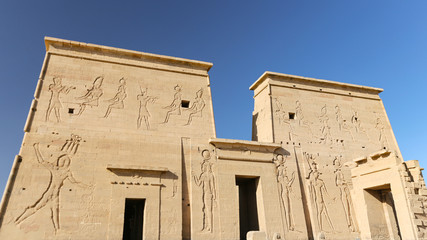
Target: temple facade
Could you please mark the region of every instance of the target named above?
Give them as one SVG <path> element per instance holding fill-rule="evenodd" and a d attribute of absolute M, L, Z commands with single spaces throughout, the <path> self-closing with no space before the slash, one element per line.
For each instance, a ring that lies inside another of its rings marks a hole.
<path fill-rule="evenodd" d="M 379 94 L 383 89 L 271 72 L 265 72 L 250 88 L 254 94 L 252 141 L 216 138 L 209 74 L 210 63 L 46 37 L 46 54 L 24 130 L 25 134 L 19 154 L 15 158 L 0 206 L 0 239 L 179 239 L 210 240 L 250 239 L 254 240 L 309 239 L 427 239 L 427 191 L 417 159 L 404 162 Z"/>

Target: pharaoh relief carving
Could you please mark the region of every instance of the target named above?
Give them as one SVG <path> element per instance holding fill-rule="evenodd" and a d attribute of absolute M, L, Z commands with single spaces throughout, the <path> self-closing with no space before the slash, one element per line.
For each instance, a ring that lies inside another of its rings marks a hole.
<path fill-rule="evenodd" d="M 124 100 L 127 96 L 126 91 L 126 80 L 123 78 L 122 77 L 119 81 L 119 85 L 118 90 L 115 96 L 111 99 L 110 99 L 106 101 L 110 104 L 109 105 L 106 112 L 104 116 L 104 118 L 107 118 L 111 112 L 112 109 L 123 109 L 124 107 Z"/>
<path fill-rule="evenodd" d="M 46 119 L 44 120 L 48 121 L 50 116 L 53 110 L 56 117 L 57 122 L 61 122 L 60 111 L 61 107 L 62 109 L 62 104 L 60 98 L 60 94 L 63 93 L 68 94 L 71 89 L 75 89 L 75 87 L 69 86 L 63 86 L 62 83 L 62 79 L 59 77 L 53 77 L 53 84 L 49 84 L 49 91 L 51 92 L 51 96 L 49 101 L 49 105 L 46 114 Z"/>
<path fill-rule="evenodd" d="M 376 123 L 375 127 L 378 131 L 378 141 L 380 142 L 381 146 L 381 148 L 387 149 L 388 145 L 387 137 L 386 137 L 384 129 L 386 129 L 385 128 L 380 117 L 378 115 L 376 119 Z"/>
<path fill-rule="evenodd" d="M 335 156 L 334 161 L 333 159 L 333 164 L 335 168 L 334 172 L 335 174 L 335 183 L 336 185 L 339 189 L 340 195 L 340 199 L 344 210 L 348 228 L 352 232 L 357 232 L 358 230 L 354 214 L 354 210 L 350 192 L 347 180 L 346 180 L 342 171 L 343 166 L 341 162 L 341 156 Z"/>
<path fill-rule="evenodd" d="M 311 198 L 315 206 L 318 226 L 320 231 L 324 231 L 323 218 L 326 219 L 332 231 L 335 231 L 334 227 L 330 218 L 329 212 L 326 205 L 325 196 L 333 200 L 328 193 L 326 186 L 324 182 L 320 177 L 321 173 L 318 170 L 316 160 L 316 156 L 312 154 L 304 153 L 304 156 L 308 164 L 309 168 L 309 172 L 306 178 L 308 181 L 308 187 Z"/>
<path fill-rule="evenodd" d="M 144 89 L 140 87 L 141 94 L 137 95 L 137 99 L 139 102 L 139 113 L 137 121 L 137 128 L 139 129 L 141 125 L 141 123 L 143 120 L 147 129 L 150 129 L 150 118 L 151 116 L 149 111 L 147 107 L 148 103 L 153 103 L 156 101 L 157 97 L 148 96 L 148 88 Z"/>
<path fill-rule="evenodd" d="M 327 142 L 331 143 L 332 141 L 332 137 L 330 131 L 329 121 L 329 117 L 327 115 L 327 108 L 325 104 L 321 109 L 321 113 L 319 117 L 318 116 L 320 123 L 321 121 L 321 126 L 320 131 L 321 135 L 320 140 L 321 143 L 327 143 Z"/>
<path fill-rule="evenodd" d="M 286 160 L 282 154 L 278 154 L 274 160 L 276 167 L 276 173 L 277 181 L 279 184 L 279 191 L 281 202 L 283 206 L 285 219 L 285 223 L 288 231 L 294 231 L 295 229 L 294 217 L 292 211 L 291 195 L 292 191 L 292 185 L 295 179 L 295 171 L 291 173 L 291 177 L 288 176 L 287 171 L 287 167 L 285 166 Z"/>
<path fill-rule="evenodd" d="M 20 224 L 38 211 L 46 207 L 50 209 L 51 219 L 55 232 L 60 229 L 59 216 L 59 212 L 60 206 L 59 197 L 61 189 L 64 184 L 65 180 L 69 180 L 71 183 L 76 184 L 81 187 L 92 187 L 92 186 L 79 182 L 74 178 L 70 168 L 72 158 L 77 151 L 81 140 L 80 136 L 72 135 L 70 139 L 65 142 L 65 143 L 59 151 L 54 151 L 50 153 L 48 158 L 44 157 L 39 148 L 39 142 L 33 145 L 38 162 L 48 170 L 50 175 L 50 180 L 48 186 L 37 201 L 31 205 L 27 206 L 24 210 L 15 220 L 15 224 Z"/>
<path fill-rule="evenodd" d="M 201 230 L 203 232 L 212 232 L 213 228 L 213 212 L 214 202 L 216 199 L 216 190 L 215 177 L 213 173 L 210 153 L 208 149 L 206 149 L 201 152 L 203 158 L 203 162 L 201 164 L 201 173 L 198 175 L 192 174 L 195 182 L 197 186 L 201 187 L 202 191 L 202 204 L 203 222 L 203 226 Z"/>
<path fill-rule="evenodd" d="M 343 117 L 342 114 L 341 109 L 339 105 L 336 105 L 335 108 L 335 112 L 336 120 L 338 124 L 339 128 L 340 131 L 349 133 L 353 141 L 355 140 L 353 134 L 351 130 L 351 128 Z"/>
<path fill-rule="evenodd" d="M 82 100 L 82 102 L 78 104 L 80 105 L 80 109 L 77 115 L 79 116 L 83 113 L 87 106 L 93 107 L 97 107 L 99 103 L 99 98 L 103 95 L 103 91 L 101 88 L 103 81 L 104 78 L 102 76 L 98 76 L 94 81 L 91 88 L 86 90 L 88 91 L 82 96 L 75 99 L 77 100 Z"/>
<path fill-rule="evenodd" d="M 176 85 L 174 88 L 175 93 L 174 94 L 174 98 L 172 102 L 169 106 L 163 107 L 168 110 L 166 114 L 166 115 L 165 119 L 163 123 L 168 123 L 169 119 L 171 115 L 181 115 L 181 108 L 182 92 L 181 94 L 182 89 L 180 85 Z"/>
<path fill-rule="evenodd" d="M 203 90 L 202 88 L 196 92 L 196 97 L 193 103 L 189 109 L 185 109 L 187 110 L 191 111 L 190 112 L 186 125 L 188 125 L 192 122 L 192 118 L 198 116 L 202 117 L 202 111 L 206 105 L 205 102 L 202 97 L 203 95 Z"/>

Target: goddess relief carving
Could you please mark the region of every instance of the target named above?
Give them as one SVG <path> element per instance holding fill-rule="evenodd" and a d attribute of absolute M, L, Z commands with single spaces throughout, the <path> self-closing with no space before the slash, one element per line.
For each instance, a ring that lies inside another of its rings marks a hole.
<path fill-rule="evenodd" d="M 35 151 L 38 162 L 48 170 L 50 174 L 50 180 L 47 189 L 43 192 L 41 196 L 34 204 L 27 206 L 23 212 L 15 219 L 15 223 L 19 224 L 34 214 L 39 210 L 47 206 L 49 208 L 51 215 L 51 219 L 55 232 L 60 229 L 59 216 L 59 197 L 61 189 L 64 184 L 65 180 L 69 180 L 71 183 L 79 185 L 81 187 L 91 187 L 91 186 L 78 181 L 74 178 L 70 168 L 72 157 L 77 151 L 81 138 L 76 135 L 72 135 L 71 139 L 67 140 L 60 150 L 60 151 L 52 153 L 48 159 L 45 159 L 39 149 L 39 143 L 35 143 L 33 146 Z"/>
<path fill-rule="evenodd" d="M 353 214 L 353 206 L 350 192 L 347 181 L 345 180 L 344 175 L 342 172 L 342 166 L 340 158 L 342 157 L 335 156 L 334 161 L 333 159 L 333 164 L 335 167 L 335 183 L 338 188 L 339 188 L 340 192 L 340 197 L 341 201 L 345 214 L 348 227 L 351 232 L 355 232 L 359 230 L 357 230 L 357 226 L 355 221 L 355 217 Z"/>
<path fill-rule="evenodd" d="M 287 167 L 284 165 L 286 161 L 283 156 L 284 155 L 279 154 L 274 161 L 276 168 L 276 174 L 277 180 L 279 184 L 279 188 L 280 198 L 284 208 L 285 222 L 288 231 L 294 231 L 295 229 L 294 218 L 292 212 L 292 205 L 290 195 L 292 192 L 292 185 L 295 179 L 295 171 L 291 173 L 291 178 L 288 177 L 287 171 Z"/>
<path fill-rule="evenodd" d="M 49 91 L 51 92 L 51 96 L 46 114 L 46 119 L 44 120 L 48 121 L 52 111 L 54 111 L 56 118 L 57 122 L 61 122 L 60 113 L 60 109 L 62 108 L 62 104 L 60 98 L 60 94 L 63 93 L 68 94 L 71 89 L 75 89 L 75 87 L 69 86 L 63 86 L 62 83 L 62 79 L 59 77 L 53 77 L 53 84 L 49 85 Z"/>
<path fill-rule="evenodd" d="M 86 106 L 95 107 L 93 106 L 97 107 L 99 102 L 98 103 L 99 98 L 103 95 L 103 91 L 101 88 L 103 81 L 104 78 L 102 76 L 98 76 L 94 81 L 91 88 L 87 90 L 86 94 L 80 97 L 76 98 L 78 100 L 83 100 L 83 101 L 80 105 L 80 109 L 77 115 L 79 116 L 83 113 L 86 108 Z"/>
<path fill-rule="evenodd" d="M 205 102 L 202 97 L 203 93 L 203 89 L 201 88 L 200 90 L 196 92 L 196 96 L 195 100 L 192 105 L 189 109 L 184 109 L 191 111 L 189 115 L 187 123 L 184 125 L 188 125 L 192 122 L 192 118 L 198 114 L 200 113 L 200 116 L 202 116 L 202 110 L 203 110 L 205 106 Z"/>
<path fill-rule="evenodd" d="M 157 97 L 148 96 L 147 94 L 148 90 L 147 88 L 145 89 L 140 88 L 141 94 L 137 95 L 137 99 L 139 102 L 139 115 L 137 121 L 137 128 L 139 129 L 141 125 L 143 119 L 147 129 L 150 129 L 150 124 L 149 120 L 151 116 L 149 111 L 147 107 L 148 103 L 153 103 L 156 101 Z"/>
<path fill-rule="evenodd" d="M 107 118 L 111 112 L 111 111 L 113 108 L 118 109 L 123 109 L 124 107 L 124 100 L 127 96 L 126 91 L 126 82 L 124 78 L 121 78 L 119 81 L 120 86 L 119 84 L 118 90 L 115 96 L 111 99 L 110 99 L 106 101 L 110 103 L 104 116 L 104 118 Z"/>
<path fill-rule="evenodd" d="M 304 156 L 308 163 L 309 168 L 309 172 L 306 178 L 308 181 L 308 186 L 311 198 L 313 201 L 315 206 L 317 218 L 318 226 L 320 231 L 323 231 L 323 218 L 327 218 L 326 219 L 330 227 L 333 231 L 335 230 L 329 215 L 325 200 L 325 196 L 333 200 L 328 193 L 326 186 L 324 182 L 320 177 L 321 173 L 318 171 L 317 164 L 315 161 L 315 155 L 311 154 L 304 153 Z"/>
<path fill-rule="evenodd" d="M 175 92 L 173 101 L 172 102 L 169 106 L 163 107 L 166 109 L 168 109 L 165 119 L 163 123 L 168 123 L 170 116 L 170 115 L 174 114 L 177 115 L 181 115 L 181 103 L 182 95 L 181 90 L 182 92 L 181 86 L 177 85 L 174 88 Z"/>
<path fill-rule="evenodd" d="M 198 176 L 193 173 L 193 178 L 197 186 L 202 187 L 202 204 L 203 222 L 203 226 L 201 230 L 203 232 L 212 232 L 213 228 L 213 210 L 214 202 L 216 199 L 216 192 L 215 177 L 213 173 L 212 168 L 213 163 L 210 162 L 210 158 L 211 158 L 209 150 L 206 149 L 202 151 L 202 155 L 204 159 L 201 165 L 201 172 Z"/>

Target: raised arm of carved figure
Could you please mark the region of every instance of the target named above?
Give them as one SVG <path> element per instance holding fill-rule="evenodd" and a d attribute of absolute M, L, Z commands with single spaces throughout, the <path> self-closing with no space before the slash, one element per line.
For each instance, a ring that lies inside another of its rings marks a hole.
<path fill-rule="evenodd" d="M 39 163 L 43 164 L 44 162 L 44 160 L 39 150 L 39 143 L 34 143 L 33 146 L 35 150 L 36 156 L 37 159 Z"/>
<path fill-rule="evenodd" d="M 43 165 L 44 167 L 48 168 L 52 168 L 52 164 L 49 163 L 44 160 L 39 149 L 39 143 L 35 143 L 33 146 L 35 150 L 36 156 L 37 159 L 39 163 Z"/>
<path fill-rule="evenodd" d="M 295 170 L 292 174 L 291 180 L 289 181 L 288 186 L 290 187 L 293 183 L 295 179 Z"/>
<path fill-rule="evenodd" d="M 85 184 L 76 180 L 73 175 L 71 171 L 68 171 L 68 172 L 67 176 L 69 181 L 72 183 L 77 185 L 81 187 L 90 187 L 90 185 Z"/>
<path fill-rule="evenodd" d="M 311 159 L 311 155 L 305 152 L 303 153 L 305 160 L 306 158 L 307 164 L 308 162 L 309 171 L 306 177 L 306 179 L 309 179 L 311 174 L 312 174 L 314 170 L 312 166 L 313 166 L 313 160 Z"/>

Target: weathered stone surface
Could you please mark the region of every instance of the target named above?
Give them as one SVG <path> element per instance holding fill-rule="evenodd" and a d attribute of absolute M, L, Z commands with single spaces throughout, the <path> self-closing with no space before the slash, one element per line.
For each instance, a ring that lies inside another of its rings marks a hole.
<path fill-rule="evenodd" d="M 126 239 L 132 231 L 125 230 L 133 222 L 141 221 L 142 239 L 246 239 L 312 239 L 423 239 L 427 237 L 427 191 L 418 161 L 414 160 L 404 162 L 379 95 L 382 89 L 270 72 L 265 73 L 249 88 L 254 91 L 253 141 L 222 139 L 216 138 L 208 70 L 213 66 L 209 63 L 145 53 L 46 37 L 46 55 L 27 121 L 22 147 L 14 162 L 0 207 L 0 239 Z M 131 208 L 138 209 L 137 218 L 128 217 Z"/>

